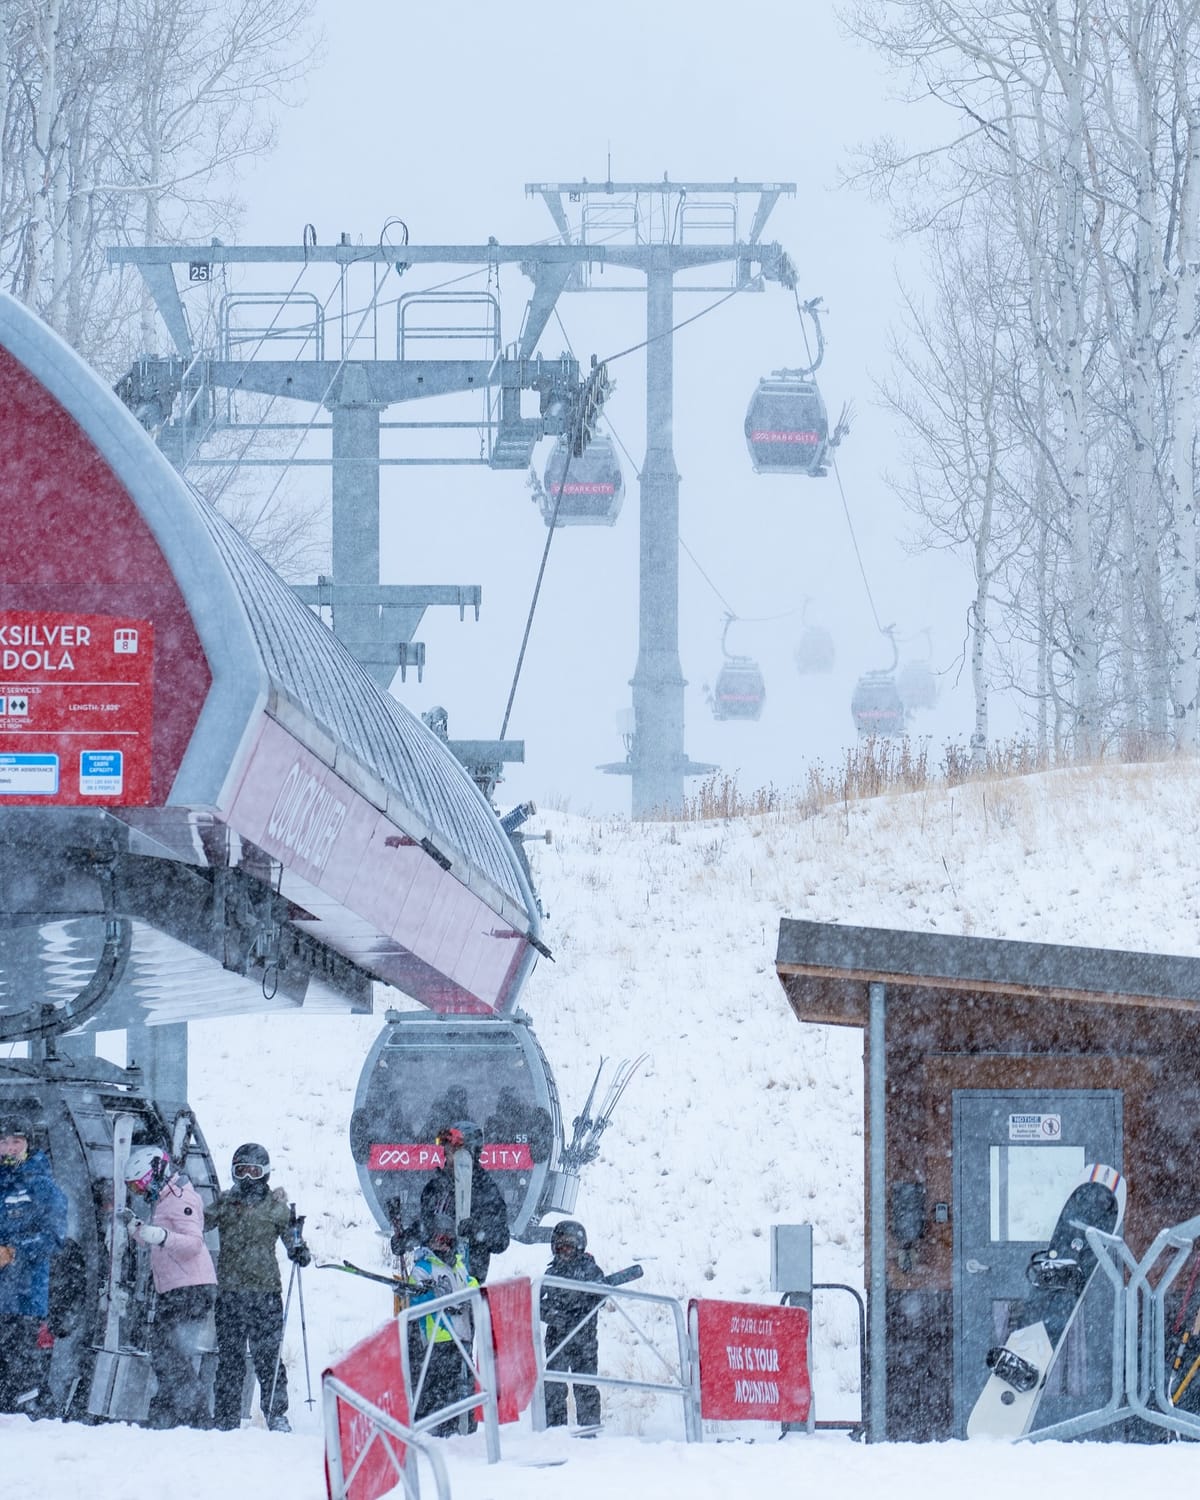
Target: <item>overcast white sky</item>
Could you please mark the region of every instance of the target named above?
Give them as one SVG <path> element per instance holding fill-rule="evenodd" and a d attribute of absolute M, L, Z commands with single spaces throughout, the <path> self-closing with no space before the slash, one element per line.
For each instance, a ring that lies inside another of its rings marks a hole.
<path fill-rule="evenodd" d="M 796 180 L 798 196 L 780 203 L 768 228 L 800 266 L 802 296 L 824 296 L 829 347 L 820 382 L 832 416 L 853 400 L 858 418 L 841 452 L 840 469 L 878 613 L 923 657 L 928 626 L 937 667 L 949 667 L 961 648 L 970 578 L 964 564 L 908 557 L 898 541 L 908 522 L 883 480 L 896 438 L 873 398 L 872 377 L 886 372 L 886 329 L 896 314 L 896 264 L 913 253 L 889 239 L 887 211 L 836 184 L 853 144 L 879 131 L 908 134 L 923 123 L 893 101 L 879 60 L 842 35 L 830 6 L 765 0 L 744 12 L 617 0 L 593 12 L 483 6 L 391 7 L 365 0 L 320 0 L 327 47 L 300 109 L 281 115 L 279 150 L 244 177 L 244 243 L 297 243 L 307 222 L 327 244 L 343 232 L 371 244 L 392 214 L 407 221 L 413 243 L 530 242 L 553 230 L 541 201 L 524 197 L 526 181 L 604 179 L 609 150 L 614 178 Z M 775 287 L 731 302 L 677 335 L 675 455 L 681 475 L 681 536 L 743 624 L 730 633 L 730 648 L 757 657 L 767 680 L 767 706 L 758 724 L 713 723 L 702 692 L 718 672 L 724 606 L 685 555 L 681 562 L 681 660 L 688 682 L 686 747 L 693 759 L 717 762 L 746 786 L 794 784 L 810 759 L 834 760 L 854 738 L 848 703 L 856 675 L 889 662 L 858 570 L 836 481 L 753 475 L 741 431 L 746 404 L 760 374 L 805 360 L 792 299 Z M 520 472 L 424 467 L 383 471 L 383 577 L 386 582 L 481 583 L 484 610 L 479 624 L 431 609 L 418 632 L 430 655 L 424 682 L 394 688 L 414 711 L 444 703 L 455 737 L 498 734 L 546 531 Z M 566 800 L 574 811 L 628 810 L 628 783 L 592 769 L 622 756 L 618 725 L 637 655 L 637 486 L 628 472 L 629 495 L 616 528 L 574 528 L 557 534 L 509 733 L 527 740 L 527 766 L 513 769 L 498 800 Z M 606 356 L 644 337 L 644 296 L 565 296 L 559 308 L 576 354 Z M 644 456 L 644 361 L 637 354 L 615 364 L 610 420 L 637 462 Z M 803 597 L 837 639 L 838 666 L 830 677 L 800 677 L 791 661 Z M 938 709 L 914 720 L 915 731 L 965 738 L 971 728 L 970 694 L 948 685 Z M 512 268 L 501 279 L 505 340 L 516 337 L 530 285 Z M 696 311 L 712 296 L 678 298 L 677 317 Z M 553 321 L 541 347 L 557 354 L 563 340 Z M 467 397 L 454 415 L 473 418 L 478 405 Z M 413 271 L 389 295 L 422 285 Z M 429 415 L 394 407 L 391 418 Z"/>

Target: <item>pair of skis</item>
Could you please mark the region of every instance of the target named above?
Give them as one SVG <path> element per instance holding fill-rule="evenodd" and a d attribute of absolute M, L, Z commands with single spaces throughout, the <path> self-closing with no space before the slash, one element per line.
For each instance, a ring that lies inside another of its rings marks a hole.
<path fill-rule="evenodd" d="M 617 1066 L 599 1107 L 593 1115 L 593 1108 L 601 1076 L 607 1060 L 602 1057 L 590 1090 L 581 1112 L 573 1121 L 573 1132 L 571 1141 L 565 1145 L 560 1158 L 560 1168 L 572 1173 L 595 1160 L 599 1154 L 601 1136 L 609 1124 L 617 1103 L 637 1070 L 649 1055 L 644 1053 L 635 1059 L 623 1059 Z"/>
<path fill-rule="evenodd" d="M 1123 1221 L 1127 1187 L 1120 1173 L 1105 1164 L 1088 1164 L 1064 1205 L 1047 1246 L 1033 1255 L 1026 1273 L 1033 1290 L 1022 1306 L 1022 1322 L 1009 1335 L 1004 1345 L 990 1349 L 985 1360 L 991 1373 L 967 1421 L 967 1436 L 1019 1437 L 1030 1431 L 1045 1387 L 1100 1263 L 1085 1234 L 1088 1227 L 1116 1235 Z"/>

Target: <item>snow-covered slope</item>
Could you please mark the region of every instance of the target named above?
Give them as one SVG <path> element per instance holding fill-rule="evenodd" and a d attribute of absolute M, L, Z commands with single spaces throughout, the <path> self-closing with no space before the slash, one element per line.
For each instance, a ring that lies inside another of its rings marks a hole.
<path fill-rule="evenodd" d="M 805 820 L 786 810 L 728 823 L 643 823 L 549 812 L 536 820 L 553 835 L 550 845 L 531 843 L 555 962 L 541 961 L 522 999 L 552 1065 L 568 1122 L 583 1101 L 599 1060 L 650 1054 L 621 1101 L 598 1162 L 586 1170 L 577 1207 L 603 1267 L 642 1260 L 645 1290 L 769 1300 L 769 1224 L 812 1221 L 817 1279 L 862 1284 L 862 1036 L 855 1030 L 801 1026 L 787 1006 L 773 966 L 779 919 L 784 916 L 1183 953 L 1200 951 L 1200 773 L 1185 764 L 1149 767 L 1072 771 L 850 803 Z M 299 1016 L 286 1021 L 249 1018 L 194 1028 L 192 1097 L 220 1161 L 244 1138 L 264 1139 L 278 1161 L 276 1179 L 295 1192 L 317 1251 L 383 1267 L 387 1249 L 360 1197 L 345 1141 L 357 1073 L 379 1022 Z M 309 1319 L 330 1352 L 354 1342 L 387 1294 L 325 1273 L 311 1280 Z M 850 1415 L 857 1378 L 852 1309 L 831 1302 L 818 1356 L 832 1339 L 845 1353 L 822 1371 L 821 1415 Z M 545 1249 L 514 1246 L 495 1270 L 541 1270 Z"/>
<path fill-rule="evenodd" d="M 787 1007 L 773 964 L 779 919 L 785 916 L 1180 953 L 1200 952 L 1200 770 L 1174 764 L 1072 771 L 847 804 L 806 820 L 786 811 L 720 824 L 640 824 L 551 812 L 535 820 L 554 835 L 551 845 L 530 844 L 549 919 L 545 935 L 556 961 L 540 963 L 522 1001 L 553 1064 L 568 1121 L 582 1102 L 599 1059 L 650 1054 L 618 1108 L 599 1161 L 585 1173 L 577 1210 L 605 1267 L 642 1259 L 647 1290 L 770 1300 L 768 1227 L 773 1221 L 814 1223 L 818 1279 L 862 1283 L 862 1102 L 860 1033 L 798 1025 Z M 377 1020 L 290 1017 L 194 1025 L 191 1096 L 221 1164 L 241 1139 L 264 1140 L 276 1161 L 275 1179 L 309 1216 L 309 1236 L 317 1254 L 384 1266 L 387 1250 L 359 1194 L 345 1139 L 355 1084 Z M 313 1371 L 368 1332 L 388 1312 L 386 1289 L 314 1269 L 304 1279 Z M 819 1356 L 818 1399 L 824 1417 L 854 1410 L 853 1318 L 832 1308 Z M 615 1429 L 666 1435 L 678 1432 L 676 1413 L 644 1402 L 606 1398 Z M 316 1437 L 317 1419 L 305 1411 L 299 1325 L 294 1313 L 287 1341 L 298 1425 Z M 517 1246 L 495 1263 L 496 1272 L 542 1269 L 545 1249 Z M 608 1319 L 601 1337 L 621 1341 L 620 1320 Z M 320 1493 L 318 1475 L 296 1500 Z"/>

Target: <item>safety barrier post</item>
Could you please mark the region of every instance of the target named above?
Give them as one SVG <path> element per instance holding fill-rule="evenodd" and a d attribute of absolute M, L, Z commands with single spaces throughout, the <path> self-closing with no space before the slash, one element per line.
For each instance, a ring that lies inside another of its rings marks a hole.
<path fill-rule="evenodd" d="M 415 1413 L 420 1403 L 428 1366 L 427 1358 L 422 1364 L 414 1382 L 409 1351 L 408 1329 L 415 1323 L 429 1317 L 449 1334 L 461 1357 L 466 1371 L 479 1388 L 412 1421 L 412 1431 L 420 1432 L 481 1406 L 488 1463 L 498 1462 L 501 1456 L 492 1327 L 489 1308 L 479 1288 L 455 1290 L 442 1296 L 417 1303 L 401 1310 L 397 1317 L 404 1388 L 410 1412 Z M 472 1308 L 474 1351 L 466 1345 L 448 1316 L 468 1305 Z"/>
<path fill-rule="evenodd" d="M 692 1355 L 685 1312 L 679 1299 L 665 1295 L 607 1286 L 603 1283 L 585 1283 L 546 1274 L 533 1279 L 531 1301 L 531 1330 L 538 1377 L 531 1400 L 532 1425 L 535 1431 L 545 1430 L 545 1383 L 548 1378 L 560 1383 L 642 1390 L 679 1397 L 682 1405 L 686 1441 L 698 1441 L 701 1435 L 696 1406 Z M 650 1350 L 671 1378 L 656 1382 L 605 1375 L 599 1372 L 580 1377 L 566 1371 L 555 1371 L 547 1362 L 607 1305 L 613 1306 L 634 1331 L 640 1343 Z M 541 1333 L 539 1314 L 541 1288 L 562 1289 L 579 1295 L 581 1289 L 594 1295 L 595 1305 L 566 1335 L 558 1345 L 546 1350 Z M 645 1308 L 662 1307 L 670 1313 L 674 1330 L 676 1363 L 672 1366 L 645 1331 L 634 1320 L 627 1307 L 639 1304 Z"/>

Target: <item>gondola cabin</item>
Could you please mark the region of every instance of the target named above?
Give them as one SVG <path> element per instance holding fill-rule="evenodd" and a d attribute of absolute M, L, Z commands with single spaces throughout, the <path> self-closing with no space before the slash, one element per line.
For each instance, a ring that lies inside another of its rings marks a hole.
<path fill-rule="evenodd" d="M 775 376 L 761 379 L 748 407 L 744 427 L 747 444 L 755 472 L 820 477 L 826 473 L 826 458 L 829 441 L 829 424 L 825 406 L 815 381 L 809 378 Z"/>
<path fill-rule="evenodd" d="M 480 1159 L 503 1194 L 513 1237 L 534 1239 L 541 1214 L 555 1210 L 570 1211 L 578 1181 L 552 1169 L 563 1147 L 561 1117 L 556 1088 L 545 1056 L 527 1022 L 513 1019 L 438 1019 L 419 1012 L 389 1012 L 387 1025 L 367 1057 L 359 1081 L 350 1128 L 351 1149 L 364 1195 L 379 1225 L 388 1231 L 396 1220 L 407 1225 L 417 1220 L 421 1189 L 443 1158 L 434 1140 L 439 1130 L 459 1119 L 470 1119 L 482 1128 L 485 1143 Z"/>
<path fill-rule="evenodd" d="M 794 650 L 794 659 L 797 671 L 804 675 L 831 672 L 835 663 L 836 652 L 833 638 L 829 631 L 819 626 L 807 626 L 801 633 Z"/>
<path fill-rule="evenodd" d="M 757 663 L 750 657 L 735 656 L 726 658 L 718 674 L 712 696 L 713 717 L 718 720 L 759 720 L 765 700 L 765 683 Z"/>
<path fill-rule="evenodd" d="M 147 1349 L 147 1256 L 126 1244 L 114 1271 L 110 1256 L 114 1218 L 114 1141 L 121 1121 L 129 1128 L 130 1144 L 162 1146 L 189 1177 L 206 1203 L 216 1193 L 217 1179 L 211 1156 L 190 1112 L 181 1105 L 162 1105 L 145 1096 L 137 1069 L 122 1069 L 99 1058 L 65 1058 L 34 1062 L 11 1058 L 0 1063 L 0 1107 L 26 1117 L 33 1124 L 29 1150 L 45 1152 L 55 1180 L 67 1201 L 67 1242 L 52 1262 L 50 1312 L 44 1336 L 52 1341 L 50 1384 L 55 1411 L 65 1419 L 144 1422 L 155 1387 Z M 194 1357 L 215 1360 L 214 1352 L 196 1349 Z M 207 1236 L 215 1254 L 216 1233 Z"/>
<path fill-rule="evenodd" d="M 854 689 L 851 702 L 851 712 L 857 732 L 861 737 L 902 735 L 905 731 L 906 711 L 894 675 L 889 671 L 868 672 L 860 677 Z"/>
<path fill-rule="evenodd" d="M 607 436 L 597 435 L 592 438 L 581 456 L 571 456 L 568 444 L 560 438 L 547 463 L 540 500 L 543 518 L 547 526 L 588 525 L 613 525 L 620 512 L 624 496 L 624 481 L 620 465 L 611 440 Z"/>

